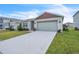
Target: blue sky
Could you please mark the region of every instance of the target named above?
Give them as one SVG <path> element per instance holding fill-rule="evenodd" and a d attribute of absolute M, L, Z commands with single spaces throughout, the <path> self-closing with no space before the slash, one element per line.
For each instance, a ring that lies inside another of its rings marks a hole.
<path fill-rule="evenodd" d="M 73 22 L 73 18 L 72 17 L 79 9 L 79 4 L 0 4 L 0 16 L 9 17 L 16 18 L 24 20 L 30 18 L 34 18 L 38 16 L 44 12 L 46 11 L 49 12 L 62 15 L 65 17 L 64 22 L 64 23 L 67 22 Z"/>

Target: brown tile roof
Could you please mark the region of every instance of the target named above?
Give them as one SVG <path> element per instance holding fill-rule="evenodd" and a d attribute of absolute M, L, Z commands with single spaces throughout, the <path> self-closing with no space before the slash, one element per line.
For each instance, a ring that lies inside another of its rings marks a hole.
<path fill-rule="evenodd" d="M 64 16 L 54 14 L 47 12 L 44 13 L 36 18 L 37 19 L 43 19 L 56 17 L 62 17 Z"/>

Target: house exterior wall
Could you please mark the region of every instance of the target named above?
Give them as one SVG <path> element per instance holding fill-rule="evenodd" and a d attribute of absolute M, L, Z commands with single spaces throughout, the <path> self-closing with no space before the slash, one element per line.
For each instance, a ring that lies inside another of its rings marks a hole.
<path fill-rule="evenodd" d="M 58 29 L 56 30 L 61 30 L 62 33 L 63 29 L 63 21 L 62 17 L 56 17 L 58 18 L 54 18 L 42 19 L 41 20 L 39 19 L 35 20 L 35 22 L 34 26 L 37 30 L 37 25 L 38 27 L 37 23 L 41 21 L 52 21 L 56 20 L 57 21 L 57 25 Z"/>
<path fill-rule="evenodd" d="M 73 15 L 74 27 L 77 27 L 79 30 L 79 13 L 77 13 L 74 17 Z"/>
<path fill-rule="evenodd" d="M 3 19 L 3 29 L 9 28 L 10 20 L 8 19 Z"/>
<path fill-rule="evenodd" d="M 28 28 L 30 32 L 31 30 L 31 21 L 28 21 Z"/>
<path fill-rule="evenodd" d="M 30 30 L 28 31 L 32 31 L 34 27 L 33 24 L 34 21 L 25 21 L 24 20 L 23 25 L 24 28 Z"/>
<path fill-rule="evenodd" d="M 62 17 L 59 17 L 58 20 L 58 30 L 61 30 L 62 33 L 63 30 L 63 21 Z"/>

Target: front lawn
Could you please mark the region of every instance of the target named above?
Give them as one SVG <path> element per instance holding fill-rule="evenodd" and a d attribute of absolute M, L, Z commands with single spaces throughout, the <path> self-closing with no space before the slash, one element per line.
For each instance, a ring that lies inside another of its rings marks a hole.
<path fill-rule="evenodd" d="M 17 36 L 27 33 L 29 32 L 23 31 L 1 31 L 0 34 L 0 40 L 4 40 Z"/>
<path fill-rule="evenodd" d="M 74 54 L 79 53 L 79 31 L 73 30 L 72 29 L 68 31 L 64 31 L 63 33 L 58 33 L 55 38 L 52 42 L 50 46 L 47 51 L 47 54 Z"/>

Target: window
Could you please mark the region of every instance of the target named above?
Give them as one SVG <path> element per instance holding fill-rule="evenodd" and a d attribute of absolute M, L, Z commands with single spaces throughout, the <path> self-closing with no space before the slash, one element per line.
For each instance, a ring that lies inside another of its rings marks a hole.
<path fill-rule="evenodd" d="M 2 25 L 0 25 L 0 29 L 2 29 Z"/>
<path fill-rule="evenodd" d="M 15 22 L 12 20 L 10 20 L 10 22 Z"/>
<path fill-rule="evenodd" d="M 9 23 L 4 23 L 5 26 L 9 26 Z"/>
<path fill-rule="evenodd" d="M 27 23 L 24 23 L 23 26 L 26 27 L 27 27 Z"/>

